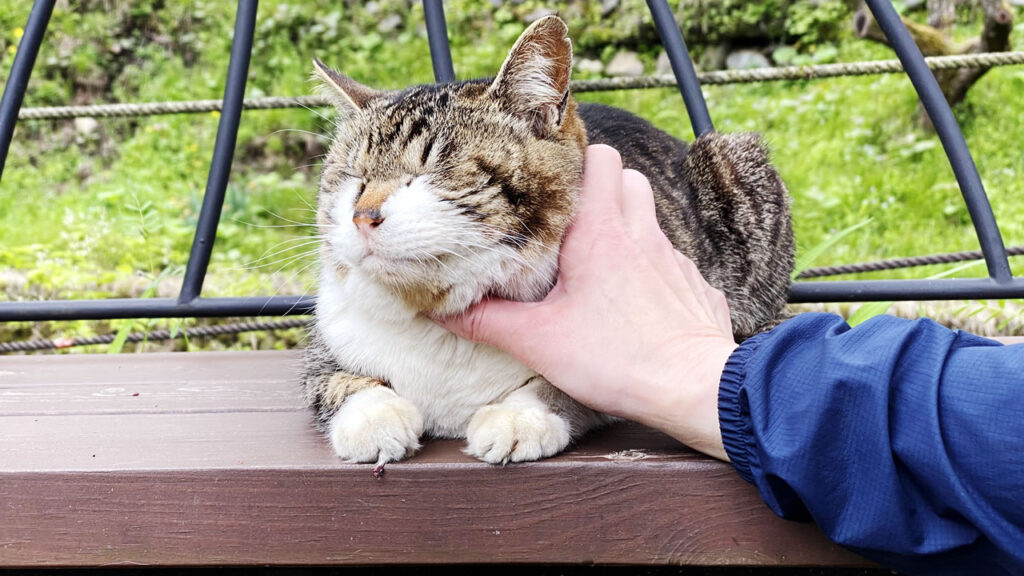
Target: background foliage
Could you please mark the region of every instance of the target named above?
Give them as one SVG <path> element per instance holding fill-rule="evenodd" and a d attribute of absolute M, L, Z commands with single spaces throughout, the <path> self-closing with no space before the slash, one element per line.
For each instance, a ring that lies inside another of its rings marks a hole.
<path fill-rule="evenodd" d="M 0 299 L 175 295 L 202 197 L 217 124 L 216 114 L 90 120 L 20 122 L 0 188 Z M 916 98 L 906 77 L 895 75 L 705 88 L 705 93 L 718 130 L 762 132 L 791 191 L 799 246 L 804 252 L 842 231 L 870 219 L 819 257 L 815 266 L 978 247 L 950 168 L 935 137 L 914 128 Z M 24 106 L 221 98 L 234 18 L 234 3 L 208 0 L 84 0 L 58 2 Z M 310 226 L 319 162 L 331 128 L 330 110 L 298 110 L 245 112 L 227 199 L 204 295 L 302 294 L 312 288 Z M 307 95 L 313 55 L 367 84 L 392 89 L 433 79 L 420 3 L 398 0 L 365 2 L 262 0 L 247 97 Z M 620 1 L 612 14 L 602 17 L 602 2 L 450 0 L 446 3 L 453 54 L 459 78 L 493 75 L 514 40 L 540 7 L 555 7 L 568 21 L 578 55 L 607 62 L 621 49 L 635 50 L 652 73 L 660 48 L 643 1 Z M 836 0 L 809 1 L 682 2 L 678 14 L 697 56 L 724 41 L 754 47 L 789 63 L 892 58 L 886 48 L 852 38 L 847 5 Z M 1008 245 L 1023 243 L 1024 108 L 1016 104 L 1024 90 L 1024 67 L 991 70 L 956 111 L 977 162 Z M 580 100 L 598 101 L 629 109 L 682 139 L 693 138 L 678 93 L 666 89 L 579 95 Z M 0 75 L 7 74 L 31 4 L 23 0 L 0 0 Z M 2 338 L 109 330 L 107 325 L 72 323 L 59 325 L 8 325 Z M 933 267 L 884 274 L 888 277 L 929 276 L 948 268 Z M 976 35 L 979 23 L 966 21 L 959 25 L 960 34 Z M 1013 39 L 1020 45 L 1024 28 L 1018 24 Z M 983 275 L 982 266 L 958 274 Z M 260 345 L 289 345 L 289 338 Z"/>

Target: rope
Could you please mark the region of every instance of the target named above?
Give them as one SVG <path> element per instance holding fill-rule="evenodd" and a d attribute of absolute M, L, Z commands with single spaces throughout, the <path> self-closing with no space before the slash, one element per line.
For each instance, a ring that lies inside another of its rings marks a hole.
<path fill-rule="evenodd" d="M 796 277 L 800 279 L 810 278 L 905 268 L 937 264 L 942 264 L 984 259 L 983 253 L 979 250 L 950 253 L 944 253 L 914 257 L 893 259 L 847 265 L 826 267 L 810 268 L 803 271 Z M 1006 251 L 1008 256 L 1024 255 L 1024 245 L 1008 247 Z"/>
<path fill-rule="evenodd" d="M 63 119 L 81 117 L 124 117 L 175 114 L 220 112 L 222 105 L 222 100 L 199 100 L 195 101 L 182 101 L 94 105 L 27 108 L 19 111 L 19 120 L 28 119 Z M 243 108 L 249 110 L 262 110 L 306 107 L 306 108 L 327 106 L 327 101 L 321 96 L 301 96 L 299 97 L 268 97 L 243 100 Z"/>
<path fill-rule="evenodd" d="M 983 259 L 983 254 L 980 250 L 938 254 L 835 266 L 811 268 L 802 271 L 796 278 L 803 279 L 940 264 L 944 264 Z M 268 330 L 281 330 L 306 326 L 309 321 L 300 319 L 267 322 L 245 322 L 188 328 L 177 332 L 173 337 L 207 337 L 253 331 Z M 41 339 L 17 342 L 0 342 L 0 353 L 36 351 L 68 348 L 78 346 L 108 344 L 116 339 L 115 333 L 88 337 L 53 339 L 53 340 Z M 157 330 L 146 333 L 129 333 L 125 342 L 163 341 L 172 339 L 170 330 Z M 1006 252 L 1008 256 L 1024 255 L 1024 244 L 1007 248 Z"/>
<path fill-rule="evenodd" d="M 715 85 L 792 80 L 803 80 L 847 76 L 900 73 L 904 70 L 898 60 L 873 61 L 805 66 L 715 71 L 697 74 L 703 85 Z M 81 117 L 122 117 L 193 113 L 207 113 L 221 110 L 222 100 L 184 101 L 25 108 L 19 111 L 19 120 L 63 119 Z M 985 68 L 1024 64 L 1024 51 L 929 57 L 924 59 L 931 70 L 943 70 L 963 68 Z M 675 77 L 671 75 L 650 76 L 573 81 L 571 90 L 576 93 L 672 87 L 677 87 Z M 325 98 L 318 96 L 270 97 L 245 99 L 242 108 L 249 110 L 325 107 L 329 105 Z"/>
<path fill-rule="evenodd" d="M 188 328 L 179 331 L 173 337 L 207 337 L 253 331 L 266 330 L 280 330 L 307 326 L 309 321 L 300 319 L 288 319 L 288 320 L 269 322 L 245 322 Z M 55 339 L 51 340 L 41 339 L 17 342 L 0 343 L 0 353 L 63 349 L 78 346 L 108 344 L 116 339 L 115 333 L 88 337 Z M 146 333 L 130 333 L 127 337 L 126 342 L 161 341 L 173 339 L 170 330 L 157 330 Z"/>

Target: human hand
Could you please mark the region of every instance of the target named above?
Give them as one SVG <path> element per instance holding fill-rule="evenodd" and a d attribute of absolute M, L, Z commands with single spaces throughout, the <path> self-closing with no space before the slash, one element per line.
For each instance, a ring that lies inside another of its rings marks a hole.
<path fill-rule="evenodd" d="M 502 348 L 579 401 L 596 410 L 634 420 L 663 431 L 695 449 L 726 461 L 718 420 L 718 386 L 725 363 L 735 348 L 726 300 L 722 293 L 708 285 L 692 262 L 675 250 L 657 224 L 653 194 L 648 179 L 634 170 L 624 170 L 617 150 L 598 144 L 587 148 L 579 209 L 562 245 L 557 284 L 542 302 L 524 303 L 493 299 L 479 303 L 460 316 L 440 321 L 459 336 Z"/>

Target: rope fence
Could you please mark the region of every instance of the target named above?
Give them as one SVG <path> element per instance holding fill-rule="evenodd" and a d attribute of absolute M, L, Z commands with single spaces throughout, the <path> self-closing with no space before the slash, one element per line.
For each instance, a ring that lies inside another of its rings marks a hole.
<path fill-rule="evenodd" d="M 244 322 L 189 328 L 177 331 L 173 336 L 169 330 L 157 330 L 146 333 L 130 333 L 125 342 L 162 341 L 186 337 L 208 337 L 245 332 L 280 330 L 303 327 L 308 325 L 308 320 L 298 319 L 287 319 L 287 320 L 267 322 Z M 0 342 L 0 353 L 40 351 L 46 350 L 63 349 L 79 346 L 110 344 L 116 339 L 116 334 L 105 334 L 87 337 L 52 339 L 40 339 L 12 342 Z"/>
<path fill-rule="evenodd" d="M 801 279 L 832 276 L 877 271 L 889 270 L 939 264 L 944 264 L 983 259 L 983 253 L 979 250 L 928 255 L 868 262 L 848 265 L 809 268 L 801 272 L 796 278 Z M 1015 256 L 1024 255 L 1024 245 L 1006 247 L 1007 256 Z"/>
<path fill-rule="evenodd" d="M 903 68 L 899 60 L 885 60 L 803 66 L 760 68 L 756 69 L 711 71 L 697 74 L 702 85 L 718 85 L 761 82 L 819 79 L 823 78 L 902 73 Z M 220 112 L 222 100 L 183 101 L 24 108 L 20 110 L 18 118 L 22 120 L 50 120 L 83 117 L 132 117 L 157 115 Z M 944 70 L 964 68 L 987 68 L 1024 64 L 1024 51 L 929 57 L 924 59 L 931 70 Z M 572 91 L 576 93 L 677 87 L 674 75 L 659 75 L 572 81 Z M 269 97 L 245 99 L 242 107 L 247 110 L 259 110 L 328 107 L 328 101 L 320 96 L 299 96 L 295 97 Z"/>

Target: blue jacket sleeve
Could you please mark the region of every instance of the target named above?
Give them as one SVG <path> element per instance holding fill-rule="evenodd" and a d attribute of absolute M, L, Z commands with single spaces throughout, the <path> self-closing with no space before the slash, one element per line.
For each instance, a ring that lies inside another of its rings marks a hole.
<path fill-rule="evenodd" d="M 1024 345 L 1006 346 L 971 334 L 949 330 L 929 320 L 910 321 L 882 315 L 851 329 L 839 316 L 805 313 L 743 343 L 728 360 L 719 389 L 719 415 L 725 448 L 739 474 L 757 487 L 763 500 L 781 517 L 814 520 L 833 541 L 889 567 L 910 573 L 947 574 L 1024 574 Z"/>

